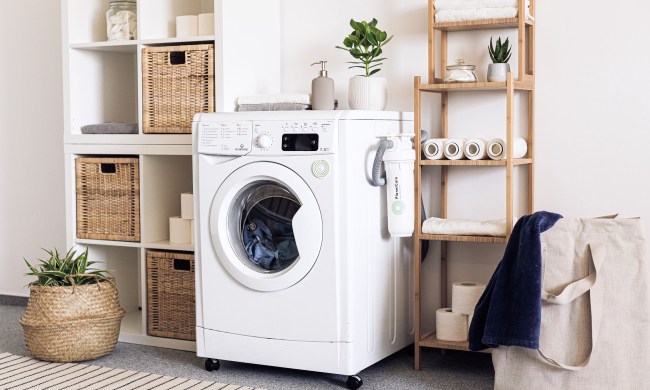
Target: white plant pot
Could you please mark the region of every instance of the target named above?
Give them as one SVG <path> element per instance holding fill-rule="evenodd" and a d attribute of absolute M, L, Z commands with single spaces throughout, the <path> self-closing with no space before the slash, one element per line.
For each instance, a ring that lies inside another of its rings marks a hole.
<path fill-rule="evenodd" d="M 508 63 L 493 63 L 488 65 L 487 78 L 487 82 L 505 82 L 506 80 L 507 73 L 511 71 Z"/>
<path fill-rule="evenodd" d="M 380 111 L 385 109 L 387 101 L 387 83 L 385 78 L 381 77 L 373 77 L 355 76 L 350 78 L 349 82 L 348 97 L 348 103 L 351 110 L 369 110 Z"/>

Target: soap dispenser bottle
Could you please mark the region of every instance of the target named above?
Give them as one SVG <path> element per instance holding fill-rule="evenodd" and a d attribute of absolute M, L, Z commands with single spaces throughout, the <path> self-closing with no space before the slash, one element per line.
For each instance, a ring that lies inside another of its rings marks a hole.
<path fill-rule="evenodd" d="M 312 85 L 311 100 L 312 110 L 332 110 L 335 108 L 334 89 L 334 83 L 333 79 L 329 78 L 326 68 L 326 61 L 321 61 L 310 64 L 313 65 L 321 64 L 321 69 L 318 76 L 312 80 Z"/>

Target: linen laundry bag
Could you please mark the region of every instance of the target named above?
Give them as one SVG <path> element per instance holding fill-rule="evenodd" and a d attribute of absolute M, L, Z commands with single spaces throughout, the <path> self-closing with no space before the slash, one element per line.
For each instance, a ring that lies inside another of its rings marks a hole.
<path fill-rule="evenodd" d="M 495 372 L 495 389 L 541 389 L 650 389 L 650 272 L 647 249 L 641 219 L 587 219 L 565 218 L 558 221 L 552 228 L 541 234 L 542 268 L 542 302 L 539 350 L 510 346 L 500 346 L 493 349 L 492 356 Z"/>

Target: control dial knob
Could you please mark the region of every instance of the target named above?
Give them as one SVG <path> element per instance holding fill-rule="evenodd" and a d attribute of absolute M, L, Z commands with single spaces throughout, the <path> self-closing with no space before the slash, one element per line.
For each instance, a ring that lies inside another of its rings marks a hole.
<path fill-rule="evenodd" d="M 260 148 L 265 149 L 269 148 L 272 144 L 273 141 L 269 134 L 261 134 L 257 139 L 257 144 Z"/>

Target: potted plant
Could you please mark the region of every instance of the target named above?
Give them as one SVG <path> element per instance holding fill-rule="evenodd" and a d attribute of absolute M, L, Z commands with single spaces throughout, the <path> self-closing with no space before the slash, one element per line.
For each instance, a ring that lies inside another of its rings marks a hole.
<path fill-rule="evenodd" d="M 30 271 L 26 275 L 35 276 L 37 280 L 29 284 L 30 295 L 26 312 L 20 320 L 28 349 L 33 356 L 42 360 L 56 362 L 70 362 L 94 359 L 111 353 L 117 342 L 124 311 L 119 305 L 119 297 L 113 280 L 108 271 L 89 269 L 95 263 L 88 260 L 88 249 L 77 256 L 75 251 L 71 250 L 63 256 L 55 249 L 51 251 L 45 250 L 49 257 L 35 266 L 25 260 Z"/>
<path fill-rule="evenodd" d="M 502 45 L 500 37 L 496 40 L 496 46 L 493 47 L 492 36 L 490 39 L 490 44 L 488 48 L 489 54 L 493 63 L 488 65 L 487 80 L 489 82 L 502 82 L 506 81 L 506 76 L 510 69 L 508 62 L 511 56 L 511 48 L 508 37 Z"/>
<path fill-rule="evenodd" d="M 350 78 L 348 93 L 348 102 L 351 109 L 360 110 L 385 110 L 387 100 L 386 79 L 382 77 L 371 77 L 380 71 L 380 67 L 386 58 L 381 58 L 382 48 L 394 37 L 376 28 L 378 21 L 374 18 L 369 22 L 365 21 L 357 22 L 351 18 L 350 25 L 354 30 L 343 41 L 344 47 L 336 46 L 336 48 L 344 50 L 350 53 L 355 60 L 349 62 L 349 69 L 362 69 L 364 73 Z"/>

